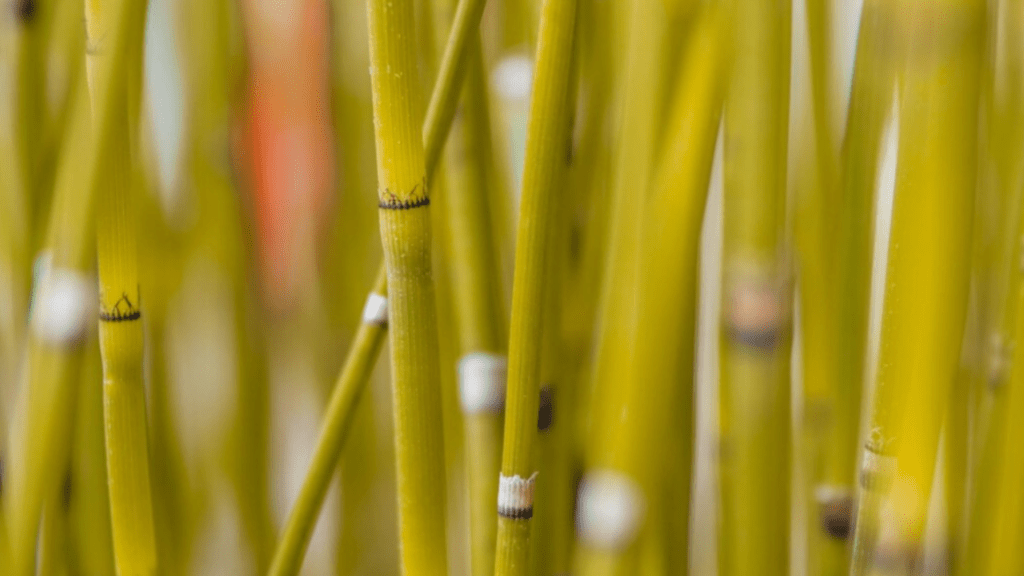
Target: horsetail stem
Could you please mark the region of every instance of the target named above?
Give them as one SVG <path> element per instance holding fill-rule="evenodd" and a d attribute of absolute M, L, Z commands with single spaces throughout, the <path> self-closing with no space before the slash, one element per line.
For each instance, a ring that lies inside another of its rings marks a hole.
<path fill-rule="evenodd" d="M 722 509 L 719 554 L 721 574 L 727 576 L 788 572 L 789 567 L 790 467 L 790 291 L 786 241 L 783 234 L 785 206 L 790 48 L 790 4 L 740 0 L 733 4 L 734 38 L 732 79 L 725 106 L 722 319 L 720 342 L 720 437 L 719 455 Z M 766 476 L 765 470 L 779 471 Z"/>
<path fill-rule="evenodd" d="M 564 181 L 564 159 L 568 130 L 567 114 L 569 102 L 576 0 L 545 0 L 541 12 L 534 84 L 528 126 L 513 285 L 506 412 L 498 500 L 498 525 L 495 576 L 525 575 L 529 566 L 530 532 L 536 471 L 533 449 L 536 440 L 541 368 L 543 315 L 556 312 L 544 309 L 545 275 L 555 216 L 552 209 L 554 195 L 563 193 L 556 188 Z"/>
<path fill-rule="evenodd" d="M 692 439 L 693 370 L 696 328 L 698 261 L 701 231 L 726 75 L 720 12 L 710 6 L 700 19 L 680 66 L 680 80 L 669 108 L 669 127 L 649 198 L 643 204 L 641 280 L 637 288 L 636 353 L 619 412 L 625 416 L 613 421 L 606 463 L 586 473 L 577 508 L 580 537 L 586 548 L 580 566 L 582 574 L 628 573 L 638 569 L 631 564 L 639 535 L 665 532 L 652 521 L 664 514 L 669 481 L 681 483 L 673 487 L 687 503 L 681 509 L 689 512 L 691 446 L 674 446 L 671 431 L 677 423 L 684 431 L 685 443 Z M 670 478 L 662 463 L 668 452 L 683 463 L 679 478 Z M 613 516 L 596 513 L 616 498 L 626 498 L 630 505 L 618 508 Z M 687 570 L 686 552 L 682 552 L 676 570 Z M 680 533 L 687 534 L 688 521 L 684 515 Z M 671 266 L 662 265 L 666 261 L 677 263 Z"/>
<path fill-rule="evenodd" d="M 104 415 L 106 434 L 108 476 L 115 557 L 118 573 L 124 576 L 155 574 L 157 565 L 148 459 L 145 392 L 143 385 L 143 335 L 133 194 L 132 133 L 136 120 L 130 117 L 134 91 L 131 82 L 141 82 L 141 72 L 128 70 L 134 65 L 141 66 L 141 58 L 132 55 L 141 50 L 141 33 L 145 17 L 145 2 L 140 0 L 86 0 L 87 67 L 93 119 L 93 159 L 89 184 L 97 189 L 96 223 L 99 272 L 100 321 L 99 331 L 104 377 Z"/>
<path fill-rule="evenodd" d="M 868 474 L 857 522 L 852 574 L 864 574 L 883 562 L 906 574 L 922 573 L 925 520 L 935 466 L 941 425 L 957 373 L 968 300 L 971 227 L 974 199 L 979 72 L 983 41 L 984 3 L 973 0 L 954 0 L 902 11 L 902 23 L 908 44 L 903 75 L 900 115 L 901 130 L 878 373 L 869 440 L 863 474 Z M 953 88 L 951 77 L 967 84 Z"/>

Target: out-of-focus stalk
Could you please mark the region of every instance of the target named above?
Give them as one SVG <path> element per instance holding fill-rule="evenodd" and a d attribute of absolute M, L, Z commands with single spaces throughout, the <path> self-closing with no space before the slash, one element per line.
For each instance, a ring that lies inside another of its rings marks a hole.
<path fill-rule="evenodd" d="M 816 1 L 808 5 L 808 22 L 810 29 L 817 164 L 814 188 L 802 204 L 797 223 L 801 262 L 800 271 L 803 340 L 804 412 L 802 427 L 809 469 L 808 552 L 809 570 L 816 574 L 842 574 L 848 569 L 846 540 L 852 529 L 856 461 L 867 338 L 868 303 L 870 291 L 874 188 L 877 176 L 882 133 L 891 105 L 893 70 L 886 48 L 886 36 L 891 16 L 884 0 L 872 0 L 864 4 L 857 44 L 846 129 L 838 167 L 831 158 L 833 147 L 827 51 L 830 21 L 826 5 Z"/>
<path fill-rule="evenodd" d="M 643 202 L 642 264 L 637 299 L 636 353 L 618 417 L 604 425 L 611 426 L 609 451 L 602 466 L 586 472 L 577 507 L 579 535 L 584 546 L 579 563 L 580 574 L 628 574 L 636 572 L 635 556 L 637 537 L 642 533 L 658 539 L 672 538 L 653 520 L 664 517 L 670 475 L 663 462 L 679 458 L 683 463 L 679 476 L 671 476 L 672 490 L 689 500 L 693 397 L 693 364 L 696 332 L 697 270 L 701 230 L 721 109 L 727 61 L 721 14 L 715 7 L 701 17 L 681 65 L 680 83 L 670 107 L 668 131 L 649 199 Z M 685 535 L 683 541 L 665 541 L 665 546 L 687 548 L 685 517 L 677 534 Z M 684 446 L 672 442 L 677 423 L 686 432 Z M 684 551 L 673 568 L 686 574 L 687 562 Z M 689 505 L 671 510 L 688 513 Z"/>
<path fill-rule="evenodd" d="M 878 374 L 868 439 L 863 457 L 862 482 L 851 575 L 880 572 L 918 575 L 924 568 L 924 533 L 941 427 L 958 367 L 968 301 L 970 245 L 976 169 L 977 119 L 985 4 L 976 0 L 951 0 L 904 8 L 902 25 L 908 47 L 902 83 L 900 122 L 901 128 Z"/>
<path fill-rule="evenodd" d="M 790 297 L 788 248 L 784 236 L 789 85 L 791 6 L 787 4 L 741 0 L 733 3 L 734 37 L 732 79 L 725 105 L 724 184 L 724 229 L 721 332 L 720 339 L 720 430 L 719 463 L 721 499 L 720 573 L 726 576 L 787 573 L 789 565 L 791 436 L 790 431 Z"/>

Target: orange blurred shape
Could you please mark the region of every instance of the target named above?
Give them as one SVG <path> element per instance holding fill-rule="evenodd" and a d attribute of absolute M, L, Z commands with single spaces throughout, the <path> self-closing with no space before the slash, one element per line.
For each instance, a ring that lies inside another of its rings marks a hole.
<path fill-rule="evenodd" d="M 249 72 L 246 89 L 245 132 L 249 141 L 242 144 L 247 158 L 255 212 L 260 272 L 265 299 L 272 310 L 281 312 L 293 307 L 301 297 L 303 283 L 312 281 L 315 240 L 325 222 L 324 215 L 332 180 L 332 144 L 330 128 L 328 8 L 324 0 L 244 0 L 246 34 L 248 39 Z"/>

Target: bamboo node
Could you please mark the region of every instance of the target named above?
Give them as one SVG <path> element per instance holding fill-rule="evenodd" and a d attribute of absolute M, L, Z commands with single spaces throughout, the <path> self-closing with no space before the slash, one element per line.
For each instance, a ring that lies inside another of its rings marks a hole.
<path fill-rule="evenodd" d="M 388 315 L 387 298 L 372 291 L 368 296 L 362 314 L 362 322 L 365 324 L 383 326 L 387 326 L 388 320 Z"/>
<path fill-rule="evenodd" d="M 525 479 L 517 475 L 508 477 L 503 474 L 499 474 L 498 509 L 499 516 L 515 520 L 528 520 L 532 518 L 535 481 L 538 473 L 534 472 L 529 478 Z"/>
<path fill-rule="evenodd" d="M 472 352 L 463 356 L 458 363 L 460 402 L 464 414 L 499 413 L 504 410 L 506 389 L 507 360 L 505 356 L 484 352 Z"/>
<path fill-rule="evenodd" d="M 404 197 L 397 195 L 388 188 L 385 188 L 379 195 L 379 208 L 390 210 L 407 210 L 430 205 L 429 195 L 427 193 L 426 179 L 424 178 L 423 183 L 414 185 L 411 191 Z M 422 186 L 422 192 L 418 193 Z"/>
<path fill-rule="evenodd" d="M 860 475 L 860 482 L 863 489 L 870 491 L 880 491 L 890 485 L 896 470 L 896 457 L 875 450 L 869 443 L 865 448 Z"/>
<path fill-rule="evenodd" d="M 815 496 L 819 509 L 819 521 L 824 532 L 834 539 L 845 541 L 850 535 L 852 523 L 853 497 L 851 490 L 847 486 L 827 485 L 819 485 L 815 490 Z"/>
<path fill-rule="evenodd" d="M 633 479 L 626 475 L 612 470 L 599 470 L 586 474 L 581 485 L 577 508 L 577 532 L 582 540 L 593 547 L 612 550 L 621 550 L 630 545 L 636 537 L 645 512 L 645 503 L 643 492 Z"/>
<path fill-rule="evenodd" d="M 120 322 L 137 320 L 141 318 L 141 311 L 131 301 L 126 293 L 122 293 L 121 297 L 117 300 L 111 308 L 107 309 L 101 306 L 99 314 L 100 320 L 107 322 Z M 140 301 L 137 296 L 136 301 Z"/>
<path fill-rule="evenodd" d="M 734 342 L 764 353 L 770 353 L 775 349 L 788 329 L 789 321 L 789 307 L 786 296 L 789 292 L 780 281 L 771 277 L 763 278 L 755 276 L 737 278 L 727 294 L 725 309 L 727 332 Z"/>

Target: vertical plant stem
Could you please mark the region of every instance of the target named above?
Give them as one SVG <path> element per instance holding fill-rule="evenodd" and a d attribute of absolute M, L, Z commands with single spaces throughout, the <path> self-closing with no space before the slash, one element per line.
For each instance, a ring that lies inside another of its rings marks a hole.
<path fill-rule="evenodd" d="M 625 83 L 620 134 L 616 152 L 607 243 L 595 335 L 595 347 L 590 376 L 591 412 L 587 460 L 587 465 L 600 465 L 599 456 L 607 446 L 607 430 L 601 430 L 596 423 L 610 421 L 620 402 L 618 384 L 625 379 L 633 344 L 629 338 L 635 316 L 635 301 L 633 294 L 637 275 L 639 223 L 657 149 L 656 143 L 665 83 L 665 47 L 668 33 L 662 4 L 637 1 L 626 4 L 631 8 L 628 30 L 628 48 L 622 77 Z"/>
<path fill-rule="evenodd" d="M 863 574 L 875 568 L 899 574 L 919 574 L 923 569 L 924 532 L 940 432 L 958 366 L 968 300 L 970 242 L 976 173 L 977 111 L 985 3 L 972 0 L 951 0 L 904 10 L 904 29 L 908 44 L 901 99 L 901 131 L 878 374 L 869 438 L 864 457 L 864 488 L 858 514 L 852 574 Z"/>
<path fill-rule="evenodd" d="M 789 570 L 790 494 L 790 311 L 791 297 L 786 243 L 784 237 L 791 17 L 789 4 L 741 0 L 734 3 L 735 40 L 731 87 L 725 103 L 723 294 L 720 354 L 720 474 L 722 507 L 719 569 L 722 575 L 784 574 Z"/>
<path fill-rule="evenodd" d="M 445 574 L 447 570 L 445 535 L 445 477 L 436 309 L 431 268 L 431 238 L 428 191 L 423 146 L 418 130 L 420 125 L 418 83 L 413 6 L 408 0 L 370 0 L 368 4 L 372 93 L 375 119 L 381 235 L 387 271 L 389 324 L 391 332 L 391 362 L 397 460 L 399 524 L 403 570 L 405 574 Z"/>
<path fill-rule="evenodd" d="M 5 492 L 8 504 L 5 508 L 11 540 L 11 573 L 16 574 L 32 573 L 36 555 L 36 538 L 44 500 L 56 492 L 72 438 L 71 426 L 84 343 L 91 330 L 89 326 L 95 317 L 92 270 L 94 190 L 81 186 L 89 161 L 89 102 L 83 75 L 75 93 L 72 127 L 63 146 L 62 161 L 57 171 L 55 200 L 41 257 L 32 313 L 26 386 L 22 390 L 22 410 L 12 429 Z"/>
<path fill-rule="evenodd" d="M 552 207 L 564 175 L 572 59 L 576 0 L 545 0 L 541 12 L 534 84 L 528 125 L 512 301 L 507 398 L 498 504 L 498 526 L 495 574 L 499 576 L 525 575 L 529 567 L 530 536 L 536 466 L 533 449 L 536 442 L 542 353 L 542 332 L 544 314 L 555 312 L 544 310 L 545 273 L 555 221 Z"/>
<path fill-rule="evenodd" d="M 870 288 L 874 189 L 877 176 L 882 132 L 891 106 L 893 75 L 885 38 L 890 14 L 885 2 L 876 0 L 864 4 L 857 44 L 844 139 L 838 168 L 826 158 L 831 152 L 829 106 L 815 102 L 817 144 L 819 159 L 817 186 L 800 221 L 802 260 L 801 278 L 805 412 L 803 426 L 807 446 L 817 446 L 820 452 L 813 456 L 809 518 L 809 569 L 816 574 L 842 574 L 848 570 L 846 541 L 852 526 L 857 447 L 864 373 Z M 827 78 L 815 78 L 816 101 L 827 98 Z M 816 76 L 822 76 L 827 63 L 821 55 L 814 59 Z M 814 52 L 822 52 L 825 38 L 818 38 Z M 818 30 L 828 27 L 827 19 L 811 27 Z M 815 13 L 826 10 L 815 1 Z"/>
<path fill-rule="evenodd" d="M 490 133 L 483 66 L 478 37 L 470 40 L 461 114 L 454 120 L 445 153 L 445 185 L 448 229 L 447 241 L 458 342 L 460 400 L 465 419 L 469 496 L 472 574 L 486 574 L 493 570 L 497 518 L 494 504 L 497 498 L 505 379 L 505 339 L 497 255 L 491 232 L 493 220 L 487 190 L 494 180 L 487 170 L 490 153 Z"/>
<path fill-rule="evenodd" d="M 143 341 L 135 216 L 133 208 L 132 120 L 129 116 L 135 89 L 129 83 L 141 81 L 141 72 L 128 70 L 132 65 L 141 66 L 141 58 L 133 57 L 132 51 L 141 48 L 133 42 L 145 22 L 145 2 L 141 0 L 86 0 L 87 66 L 93 118 L 93 160 L 89 182 L 97 191 L 97 240 L 100 288 L 100 325 L 99 332 L 104 374 L 104 414 L 106 437 L 108 476 L 115 557 L 118 573 L 124 576 L 149 575 L 157 570 L 148 456 L 145 393 L 143 383 Z"/>
<path fill-rule="evenodd" d="M 669 109 L 666 139 L 649 199 L 643 202 L 642 263 L 637 298 L 636 352 L 621 406 L 621 416 L 603 425 L 612 427 L 607 465 L 587 471 L 577 506 L 579 535 L 585 547 L 581 561 L 581 574 L 630 574 L 638 569 L 630 564 L 639 534 L 646 531 L 646 537 L 670 538 L 654 520 L 664 515 L 670 477 L 663 462 L 679 458 L 683 463 L 671 489 L 689 501 L 693 397 L 693 364 L 696 332 L 697 272 L 701 228 L 721 110 L 726 63 L 721 15 L 716 8 L 708 8 L 697 24 L 685 57 L 680 61 L 680 82 Z M 678 437 L 670 431 L 677 425 L 686 431 L 684 445 L 677 445 L 667 439 Z M 683 552 L 673 569 L 686 573 L 686 556 Z M 686 539 L 665 542 L 665 546 L 687 547 Z M 687 534 L 687 518 L 682 518 L 681 535 Z M 607 506 L 618 498 L 628 506 Z M 613 514 L 601 514 L 600 510 L 615 510 Z M 674 510 L 688 510 L 688 505 Z"/>
<path fill-rule="evenodd" d="M 354 402 L 362 393 L 380 348 L 361 344 L 358 335 L 347 356 L 337 383 L 331 397 L 309 471 L 305 479 L 296 505 L 290 513 L 282 536 L 275 551 L 270 573 L 280 575 L 297 573 L 343 446 L 353 409 L 346 402 Z M 439 74 L 432 93 L 430 109 L 451 110 L 450 114 L 437 113 L 424 124 L 422 132 L 425 157 L 434 159 L 434 163 L 426 165 L 426 183 L 429 187 L 449 127 L 441 125 L 442 121 L 450 123 L 454 117 L 455 103 L 462 81 L 462 73 L 457 73 L 452 63 L 461 61 L 467 45 L 466 36 L 477 33 L 479 12 L 475 12 L 477 20 L 456 20 L 449 35 L 441 68 L 452 72 Z M 473 11 L 463 6 L 478 0 L 461 0 L 456 14 Z M 385 282 L 376 293 L 385 298 L 387 294 Z M 385 269 L 382 262 L 380 275 Z"/>

